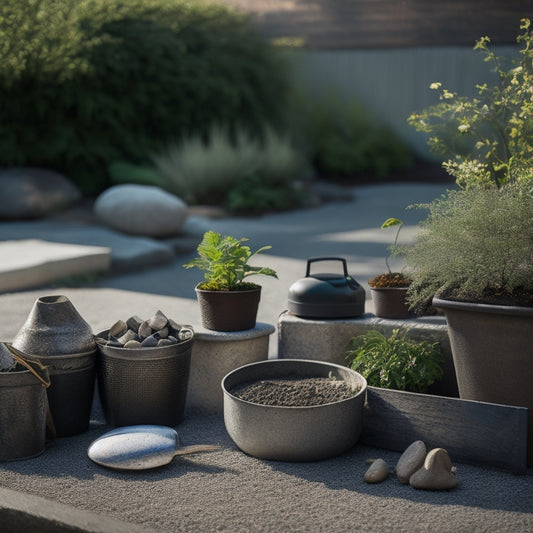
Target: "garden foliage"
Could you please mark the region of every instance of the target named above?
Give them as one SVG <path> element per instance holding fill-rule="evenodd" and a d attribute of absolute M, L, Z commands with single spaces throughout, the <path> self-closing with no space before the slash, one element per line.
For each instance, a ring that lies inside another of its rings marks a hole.
<path fill-rule="evenodd" d="M 370 386 L 421 393 L 426 391 L 429 386 L 440 379 L 443 375 L 442 364 L 444 360 L 439 343 L 430 343 L 426 341 L 416 341 L 408 337 L 408 331 L 395 329 L 389 338 L 385 337 L 382 333 L 376 330 L 371 330 L 350 340 L 346 353 L 350 368 L 358 372 L 364 376 Z"/>
<path fill-rule="evenodd" d="M 202 241 L 197 247 L 198 257 L 183 265 L 186 269 L 195 268 L 203 270 L 205 281 L 198 287 L 205 290 L 227 291 L 244 290 L 256 284 L 244 282 L 244 278 L 254 275 L 264 275 L 278 278 L 276 273 L 272 268 L 248 265 L 249 260 L 258 254 L 271 248 L 271 246 L 264 246 L 252 252 L 249 246 L 244 244 L 248 239 L 244 238 L 238 239 L 232 236 L 222 236 L 219 232 L 209 231 L 204 234 Z"/>
<path fill-rule="evenodd" d="M 458 185 L 464 188 L 475 186 L 499 186 L 517 179 L 533 179 L 533 33 L 529 19 L 522 19 L 520 29 L 524 32 L 516 38 L 521 47 L 519 59 L 500 58 L 489 47 L 490 39 L 486 36 L 477 41 L 475 48 L 484 54 L 484 60 L 492 65 L 498 77 L 498 83 L 490 88 L 486 83 L 477 85 L 478 96 L 474 98 L 461 96 L 444 88 L 440 82 L 432 83 L 431 88 L 439 93 L 439 103 L 419 113 L 413 113 L 407 121 L 419 130 L 429 134 L 428 144 L 432 150 L 449 159 L 443 164 L 449 173 L 455 177 Z"/>
<path fill-rule="evenodd" d="M 423 312 L 435 295 L 451 299 L 510 305 L 533 305 L 533 184 L 525 180 L 517 180 L 499 188 L 493 187 L 488 188 L 472 187 L 467 189 L 452 191 L 428 204 L 418 206 L 429 210 L 429 215 L 420 225 L 420 230 L 411 246 L 396 246 L 396 252 L 404 256 L 412 281 L 408 293 L 408 299 L 414 311 Z"/>
<path fill-rule="evenodd" d="M 1 2 L 0 10 L 0 165 L 28 165 L 52 168 L 68 175 L 87 193 L 96 193 L 109 185 L 106 170 L 111 163 L 122 160 L 132 163 L 146 163 L 152 153 L 174 140 L 193 135 L 206 135 L 214 123 L 233 131 L 238 128 L 258 134 L 281 119 L 287 86 L 285 63 L 274 49 L 261 39 L 247 18 L 215 3 L 171 0 L 27 0 L 23 2 Z"/>
<path fill-rule="evenodd" d="M 393 171 L 407 168 L 412 162 L 412 153 L 405 143 L 400 139 L 387 127 L 380 123 L 356 100 L 346 101 L 334 95 L 326 96 L 319 101 L 300 93 L 292 96 L 295 100 L 293 106 L 298 114 L 294 119 L 296 136 L 306 149 L 318 172 L 323 177 L 337 179 L 356 179 L 361 176 L 383 178 Z"/>
<path fill-rule="evenodd" d="M 293 187 L 293 181 L 304 178 L 307 172 L 307 162 L 300 152 L 293 146 L 289 139 L 278 134 L 270 128 L 266 130 L 261 140 L 242 130 L 236 132 L 233 138 L 219 128 L 215 128 L 210 131 L 206 141 L 199 136 L 187 138 L 179 144 L 173 144 L 156 154 L 153 159 L 161 187 L 179 196 L 190 204 L 223 204 L 233 211 L 242 211 L 278 209 L 294 206 L 298 199 Z"/>

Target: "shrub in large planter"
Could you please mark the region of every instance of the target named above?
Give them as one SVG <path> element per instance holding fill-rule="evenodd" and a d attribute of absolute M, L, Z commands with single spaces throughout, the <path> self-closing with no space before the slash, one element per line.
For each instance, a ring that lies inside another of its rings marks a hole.
<path fill-rule="evenodd" d="M 509 63 L 489 50 L 487 36 L 475 44 L 496 67 L 498 83 L 492 87 L 479 84 L 477 98 L 462 97 L 435 83 L 430 87 L 440 92 L 440 102 L 420 114 L 413 114 L 409 120 L 416 127 L 430 134 L 430 146 L 450 158 L 444 165 L 464 190 L 453 192 L 427 206 L 431 212 L 413 246 L 406 250 L 407 263 L 413 269 L 409 298 L 413 308 L 426 307 L 431 301 L 445 311 L 461 398 L 515 404 L 529 408 L 528 464 L 533 466 L 533 355 L 531 349 L 533 319 L 533 150 L 531 144 L 531 87 L 533 83 L 533 34 L 529 19 L 521 19 L 520 28 L 524 32 L 517 37 L 522 57 Z"/>
<path fill-rule="evenodd" d="M 422 308 L 430 303 L 445 311 L 460 396 L 466 399 L 528 407 L 530 411 L 528 446 L 528 464 L 533 465 L 533 354 L 531 350 L 531 332 L 533 328 L 533 196 L 533 189 L 526 179 L 500 188 L 473 188 L 466 190 L 454 191 L 428 205 L 430 212 L 413 245 L 403 250 L 412 275 L 413 282 L 409 290 L 411 304 L 417 308 Z"/>

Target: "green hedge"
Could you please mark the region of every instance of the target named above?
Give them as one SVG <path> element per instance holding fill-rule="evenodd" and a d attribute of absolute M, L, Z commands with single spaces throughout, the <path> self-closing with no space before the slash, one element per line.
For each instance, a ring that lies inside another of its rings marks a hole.
<path fill-rule="evenodd" d="M 258 34 L 248 19 L 217 4 L 179 0 L 28 0 L 0 4 L 0 166 L 28 165 L 52 168 L 65 173 L 88 194 L 98 193 L 109 185 L 106 169 L 115 160 L 143 163 L 157 150 L 168 143 L 191 135 L 204 134 L 215 124 L 234 130 L 240 127 L 256 134 L 269 125 L 275 126 L 282 117 L 288 81 L 284 60 Z"/>

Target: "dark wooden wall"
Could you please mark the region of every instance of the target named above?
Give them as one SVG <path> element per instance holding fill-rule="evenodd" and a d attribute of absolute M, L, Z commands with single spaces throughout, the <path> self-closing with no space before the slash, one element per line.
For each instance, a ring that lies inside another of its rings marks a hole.
<path fill-rule="evenodd" d="M 305 47 L 319 49 L 395 48 L 430 46 L 473 46 L 479 37 L 488 35 L 494 44 L 508 44 L 516 42 L 521 18 L 530 18 L 533 22 L 533 0 L 221 0 L 225 4 L 239 8 L 251 14 L 258 21 L 263 32 L 268 38 L 287 38 L 299 40 Z"/>

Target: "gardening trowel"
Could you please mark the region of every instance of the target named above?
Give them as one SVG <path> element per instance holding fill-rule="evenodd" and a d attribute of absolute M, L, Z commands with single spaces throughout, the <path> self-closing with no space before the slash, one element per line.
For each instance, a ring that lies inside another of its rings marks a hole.
<path fill-rule="evenodd" d="M 96 463 L 106 467 L 122 470 L 143 470 L 162 466 L 170 463 L 175 456 L 220 450 L 220 446 L 208 445 L 200 445 L 180 446 L 178 433 L 172 427 L 157 425 L 136 425 L 118 428 L 108 432 L 96 439 L 88 448 L 88 457 Z"/>

